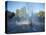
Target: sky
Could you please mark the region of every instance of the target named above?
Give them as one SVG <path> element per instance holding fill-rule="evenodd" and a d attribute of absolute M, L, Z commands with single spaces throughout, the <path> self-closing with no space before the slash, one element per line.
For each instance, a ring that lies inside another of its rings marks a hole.
<path fill-rule="evenodd" d="M 44 10 L 45 9 L 45 4 L 44 3 L 31 3 L 31 2 L 16 2 L 16 1 L 8 1 L 8 3 L 7 3 L 7 10 L 12 12 L 16 12 L 16 9 L 19 9 L 25 7 L 28 9 L 27 11 L 29 12 L 29 14 L 32 12 L 35 13 L 39 12 L 40 10 Z M 29 11 L 28 10 L 29 10 Z"/>

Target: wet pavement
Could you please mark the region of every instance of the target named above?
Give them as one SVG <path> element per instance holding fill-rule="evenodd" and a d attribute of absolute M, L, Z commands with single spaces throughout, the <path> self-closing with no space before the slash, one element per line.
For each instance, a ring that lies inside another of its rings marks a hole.
<path fill-rule="evenodd" d="M 30 24 L 31 23 L 29 26 L 23 25 L 23 26 L 21 25 L 22 26 L 16 25 L 17 18 L 13 17 L 13 18 L 7 21 L 7 32 L 10 33 L 14 33 L 25 32 L 43 32 L 44 30 L 44 24 L 41 20 L 41 23 L 39 18 L 43 18 L 42 17 L 34 16 L 32 19 L 32 24 L 30 20 Z M 24 26 L 25 26 L 24 30 L 23 27 Z M 20 23 L 20 18 L 19 21 Z"/>

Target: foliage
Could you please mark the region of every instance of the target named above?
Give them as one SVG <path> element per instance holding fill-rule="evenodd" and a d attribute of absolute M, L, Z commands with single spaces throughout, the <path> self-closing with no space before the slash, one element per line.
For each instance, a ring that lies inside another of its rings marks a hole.
<path fill-rule="evenodd" d="M 45 16 L 45 12 L 44 11 L 40 11 L 40 12 L 36 14 L 39 16 L 43 16 L 44 17 Z"/>
<path fill-rule="evenodd" d="M 6 11 L 5 14 L 5 16 L 9 19 L 13 17 L 14 16 L 16 15 L 12 12 L 8 11 Z"/>
<path fill-rule="evenodd" d="M 18 17 L 22 16 L 25 16 L 26 15 L 26 11 L 25 7 L 24 7 L 20 9 L 16 9 L 16 16 L 20 16 Z"/>

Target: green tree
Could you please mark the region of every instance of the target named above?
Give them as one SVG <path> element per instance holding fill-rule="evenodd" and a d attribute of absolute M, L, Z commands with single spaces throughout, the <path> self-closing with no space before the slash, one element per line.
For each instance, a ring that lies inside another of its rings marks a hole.
<path fill-rule="evenodd" d="M 45 14 L 45 11 L 40 11 L 40 12 L 36 14 L 39 16 L 43 16 L 44 18 Z"/>
<path fill-rule="evenodd" d="M 19 16 L 20 9 L 16 9 L 16 14 L 14 15 Z"/>
<path fill-rule="evenodd" d="M 24 7 L 20 9 L 16 9 L 16 16 L 20 16 L 18 17 L 22 16 L 21 17 L 26 15 L 26 8 Z"/>

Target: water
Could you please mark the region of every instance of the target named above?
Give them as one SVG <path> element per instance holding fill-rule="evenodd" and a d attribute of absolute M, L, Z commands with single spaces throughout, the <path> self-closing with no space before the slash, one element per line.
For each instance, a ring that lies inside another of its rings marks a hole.
<path fill-rule="evenodd" d="M 31 25 L 26 25 L 28 26 L 25 25 L 21 26 L 23 25 L 18 26 L 20 25 L 16 25 L 16 21 L 20 22 L 20 18 L 17 18 L 13 17 L 12 19 L 8 20 L 7 27 L 8 30 L 7 31 L 8 33 L 12 33 L 21 32 L 40 32 L 44 31 L 44 23 L 39 21 L 40 19 L 38 18 L 43 18 L 38 16 L 33 16 L 33 18 L 31 19 L 32 18 L 30 18 L 31 20 L 30 20 Z M 31 21 L 32 19 L 32 22 L 31 24 Z M 19 20 L 18 21 L 18 19 L 19 19 Z M 24 27 L 24 28 L 23 29 L 23 27 Z"/>

